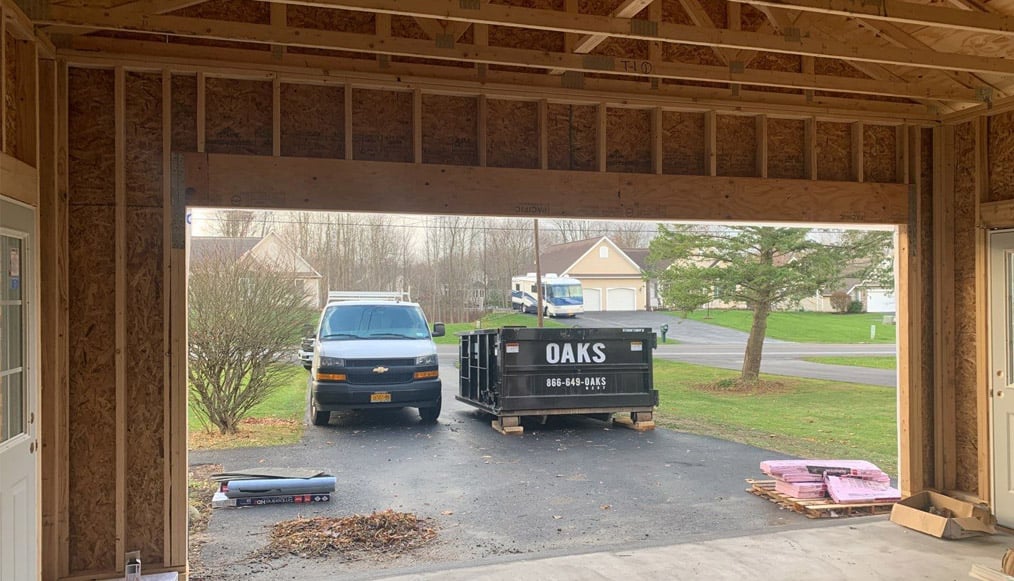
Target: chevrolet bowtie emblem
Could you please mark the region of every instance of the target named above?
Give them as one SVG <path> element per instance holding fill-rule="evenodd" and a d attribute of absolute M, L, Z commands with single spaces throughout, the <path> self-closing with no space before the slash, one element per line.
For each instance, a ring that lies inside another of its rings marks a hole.
<path fill-rule="evenodd" d="M 382 366 L 377 366 L 379 367 L 375 367 L 372 371 L 377 374 L 381 374 L 386 373 L 390 369 Z"/>

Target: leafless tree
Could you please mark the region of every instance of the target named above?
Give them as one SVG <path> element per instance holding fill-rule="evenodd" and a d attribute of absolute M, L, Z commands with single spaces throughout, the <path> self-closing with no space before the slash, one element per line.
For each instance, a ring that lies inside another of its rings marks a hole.
<path fill-rule="evenodd" d="M 223 210 L 215 213 L 214 229 L 219 236 L 238 238 L 252 237 L 262 237 L 272 230 L 273 220 L 271 213 L 251 210 Z"/>
<path fill-rule="evenodd" d="M 223 434 L 236 432 L 240 421 L 277 388 L 284 369 L 281 363 L 293 351 L 303 325 L 311 320 L 314 312 L 307 307 L 304 295 L 291 278 L 261 263 L 211 256 L 191 265 L 189 284 L 189 377 L 192 407 L 208 426 L 215 426 Z"/>

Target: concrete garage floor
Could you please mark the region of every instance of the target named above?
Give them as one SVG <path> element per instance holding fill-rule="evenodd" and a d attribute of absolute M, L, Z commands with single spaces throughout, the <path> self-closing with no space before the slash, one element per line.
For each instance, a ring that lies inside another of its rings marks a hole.
<path fill-rule="evenodd" d="M 624 580 L 628 581 L 665 579 L 723 581 L 741 581 L 745 579 L 824 580 L 854 579 L 873 580 L 965 580 L 973 563 L 999 570 L 1001 556 L 1014 540 L 1008 534 L 946 542 L 887 522 L 886 517 L 875 517 L 854 523 L 839 521 L 838 526 L 770 533 L 642 549 L 594 553 L 419 573 L 385 579 L 391 581 L 437 579 L 448 581 L 475 579 L 513 581 L 521 579 L 538 579 L 546 581 Z"/>
<path fill-rule="evenodd" d="M 329 427 L 309 427 L 300 445 L 190 453 L 191 464 L 218 463 L 228 470 L 262 466 L 311 467 L 335 474 L 339 488 L 330 503 L 215 510 L 202 539 L 201 562 L 212 578 L 251 581 L 290 579 L 376 578 L 404 574 L 457 579 L 484 577 L 584 579 L 603 575 L 648 578 L 723 578 L 747 571 L 766 579 L 765 566 L 779 568 L 787 579 L 803 578 L 803 571 L 818 571 L 817 579 L 843 577 L 824 573 L 855 570 L 867 579 L 874 556 L 889 563 L 913 552 L 939 557 L 944 564 L 929 569 L 939 573 L 951 565 L 940 555 L 953 546 L 968 550 L 978 542 L 946 543 L 902 529 L 880 517 L 810 520 L 745 492 L 745 478 L 760 477 L 758 462 L 784 455 L 730 442 L 661 429 L 643 434 L 578 417 L 551 418 L 547 426 L 526 422 L 523 437 L 506 437 L 490 429 L 489 419 L 455 400 L 456 369 L 443 359 L 444 411 L 437 425 L 421 424 L 415 410 L 335 415 Z M 266 544 L 269 525 L 300 516 L 342 516 L 390 508 L 429 518 L 440 533 L 435 544 L 404 556 L 351 562 L 289 558 L 268 560 L 250 559 L 251 552 Z M 1006 541 L 998 541 L 970 557 L 986 564 L 997 563 Z M 916 577 L 882 576 L 885 580 Z"/>

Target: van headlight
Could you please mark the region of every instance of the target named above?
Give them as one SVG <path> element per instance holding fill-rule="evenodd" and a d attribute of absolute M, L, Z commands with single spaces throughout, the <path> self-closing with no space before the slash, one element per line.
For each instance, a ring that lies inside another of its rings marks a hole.
<path fill-rule="evenodd" d="M 321 356 L 318 361 L 318 368 L 341 368 L 345 367 L 345 360 L 342 358 L 333 357 Z"/>
<path fill-rule="evenodd" d="M 416 358 L 415 363 L 416 366 L 433 366 L 438 364 L 437 354 L 431 354 L 422 356 Z"/>

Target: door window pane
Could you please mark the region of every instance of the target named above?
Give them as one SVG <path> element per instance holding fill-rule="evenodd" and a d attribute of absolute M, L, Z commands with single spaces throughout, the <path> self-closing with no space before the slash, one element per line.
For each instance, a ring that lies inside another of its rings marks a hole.
<path fill-rule="evenodd" d="M 1007 303 L 1005 311 L 1006 325 L 1006 348 L 1007 354 L 1005 363 L 1006 367 L 1006 378 L 1008 385 L 1014 380 L 1014 254 L 1008 252 L 1005 255 L 1005 267 L 1006 293 Z"/>

